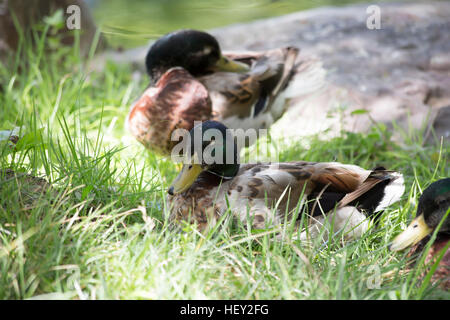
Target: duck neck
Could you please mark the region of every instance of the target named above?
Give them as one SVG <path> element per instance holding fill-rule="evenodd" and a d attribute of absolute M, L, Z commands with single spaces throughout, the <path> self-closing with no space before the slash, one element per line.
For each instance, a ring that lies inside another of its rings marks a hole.
<path fill-rule="evenodd" d="M 217 165 L 217 164 L 210 167 L 207 171 L 213 174 L 223 178 L 226 179 L 231 179 L 237 175 L 238 172 L 241 164 L 225 164 Z"/>

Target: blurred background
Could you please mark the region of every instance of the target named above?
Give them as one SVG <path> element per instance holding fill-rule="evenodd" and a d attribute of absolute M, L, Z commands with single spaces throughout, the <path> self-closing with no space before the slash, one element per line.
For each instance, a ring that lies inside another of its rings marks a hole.
<path fill-rule="evenodd" d="M 90 8 L 96 24 L 99 25 L 110 45 L 128 48 L 146 44 L 149 40 L 157 38 L 166 33 L 181 28 L 210 29 L 235 23 L 244 22 L 282 15 L 312 8 L 331 5 L 338 6 L 354 3 L 365 3 L 369 1 L 357 0 L 228 0 L 198 0 L 194 1 L 178 0 L 85 0 Z M 376 1 L 380 2 L 390 2 L 388 1 Z"/>

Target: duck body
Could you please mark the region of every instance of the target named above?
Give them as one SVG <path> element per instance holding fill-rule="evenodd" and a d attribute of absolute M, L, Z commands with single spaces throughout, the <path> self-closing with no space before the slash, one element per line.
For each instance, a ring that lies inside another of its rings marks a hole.
<path fill-rule="evenodd" d="M 295 75 L 296 69 L 295 61 L 299 50 L 292 47 L 280 48 L 263 52 L 238 52 L 222 53 L 216 39 L 207 33 L 193 30 L 180 30 L 162 37 L 153 44 L 146 57 L 146 67 L 152 82 L 139 99 L 134 102 L 126 120 L 126 127 L 144 146 L 161 154 L 168 155 L 175 143 L 171 140 L 172 133 L 176 128 L 192 129 L 195 121 L 214 120 L 224 122 L 230 129 L 258 129 L 267 128 L 283 115 L 290 98 L 295 90 L 287 90 Z"/>
<path fill-rule="evenodd" d="M 245 225 L 248 214 L 252 220 L 252 227 L 259 229 L 279 224 L 285 221 L 286 214 L 289 222 L 300 200 L 308 207 L 308 211 L 311 216 L 318 218 L 336 208 L 355 207 L 355 221 L 359 223 L 367 217 L 382 210 L 392 203 L 398 201 L 404 190 L 403 179 L 399 173 L 382 169 L 371 171 L 357 166 L 332 162 L 300 162 L 248 164 L 241 165 L 237 175 L 231 179 L 225 179 L 206 171 L 201 173 L 198 178 L 187 191 L 173 196 L 169 196 L 169 202 L 171 206 L 171 220 L 182 220 L 198 224 L 200 230 L 204 229 L 209 225 L 214 225 L 229 207 Z M 397 189 L 392 193 L 386 193 L 394 184 Z M 348 208 L 342 212 L 348 213 Z"/>
<path fill-rule="evenodd" d="M 200 230 L 213 226 L 228 209 L 246 225 L 248 216 L 251 220 L 252 227 L 260 229 L 277 225 L 292 217 L 299 202 L 301 208 L 306 205 L 308 214 L 319 221 L 335 209 L 347 218 L 355 221 L 355 225 L 347 227 L 355 227 L 368 217 L 397 201 L 404 192 L 403 177 L 400 173 L 379 168 L 372 170 L 367 170 L 355 165 L 332 162 L 310 162 L 304 161 L 273 163 L 237 164 L 237 151 L 235 147 L 234 156 L 235 162 L 230 164 L 223 161 L 210 164 L 195 164 L 191 162 L 184 163 L 182 170 L 169 189 L 168 201 L 170 208 L 170 220 L 196 223 Z M 222 132 L 226 132 L 226 126 L 215 121 L 206 121 L 190 130 L 191 137 L 196 129 L 200 127 L 204 135 L 209 129 L 216 129 Z M 235 145 L 234 140 L 227 135 L 225 139 L 226 150 L 234 150 L 228 144 Z M 207 142 L 202 147 L 204 151 L 213 142 Z M 216 147 L 218 139 L 214 139 L 214 145 Z M 361 234 L 364 230 L 355 232 Z"/>

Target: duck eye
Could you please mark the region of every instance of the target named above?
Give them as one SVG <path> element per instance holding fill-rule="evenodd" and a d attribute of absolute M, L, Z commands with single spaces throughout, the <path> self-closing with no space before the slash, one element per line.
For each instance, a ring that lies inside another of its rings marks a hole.
<path fill-rule="evenodd" d="M 191 170 L 193 166 L 194 165 L 189 165 L 188 170 Z"/>
<path fill-rule="evenodd" d="M 212 48 L 208 46 L 207 46 L 203 48 L 203 53 L 204 55 L 208 55 L 212 52 Z"/>
<path fill-rule="evenodd" d="M 412 228 L 417 228 L 418 226 L 418 224 L 416 224 L 412 226 L 414 227 Z"/>

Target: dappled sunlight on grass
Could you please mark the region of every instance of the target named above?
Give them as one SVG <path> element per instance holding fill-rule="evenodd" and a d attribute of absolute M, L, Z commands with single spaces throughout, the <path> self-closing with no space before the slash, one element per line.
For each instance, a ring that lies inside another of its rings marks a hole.
<path fill-rule="evenodd" d="M 52 187 L 32 191 L 21 187 L 20 177 L 0 175 L 0 299 L 37 297 L 80 299 L 122 298 L 137 299 L 230 299 L 413 299 L 422 297 L 416 279 L 407 278 L 405 254 L 388 252 L 387 245 L 405 226 L 416 209 L 416 202 L 422 190 L 433 181 L 450 175 L 448 145 L 423 145 L 420 132 L 407 132 L 403 144 L 393 143 L 389 131 L 380 123 L 367 134 L 343 132 L 339 137 L 324 142 L 320 135 L 285 141 L 274 140 L 281 161 L 302 160 L 353 163 L 366 168 L 381 166 L 401 171 L 404 175 L 407 190 L 400 201 L 386 210 L 377 225 L 373 225 L 361 239 L 345 242 L 340 234 L 326 242 L 301 243 L 295 240 L 279 241 L 276 237 L 278 230 L 250 231 L 227 215 L 220 226 L 207 234 L 200 234 L 191 226 L 181 226 L 181 231 L 168 228 L 165 199 L 167 186 L 177 173 L 173 163 L 146 150 L 126 132 L 123 125 L 130 103 L 147 84 L 145 80 L 133 82 L 130 67 L 107 63 L 104 70 L 86 74 L 75 47 L 65 51 L 65 58 L 34 49 L 22 41 L 22 51 L 14 63 L 0 66 L 0 79 L 5 85 L 0 92 L 0 103 L 9 107 L 0 109 L 0 131 L 20 127 L 22 140 L 14 149 L 5 144 L 0 145 L 0 168 L 13 170 L 17 174 L 28 174 L 45 178 Z M 446 297 L 443 293 L 428 284 L 423 296 Z M 286 231 L 285 239 L 290 239 L 294 230 Z"/>

